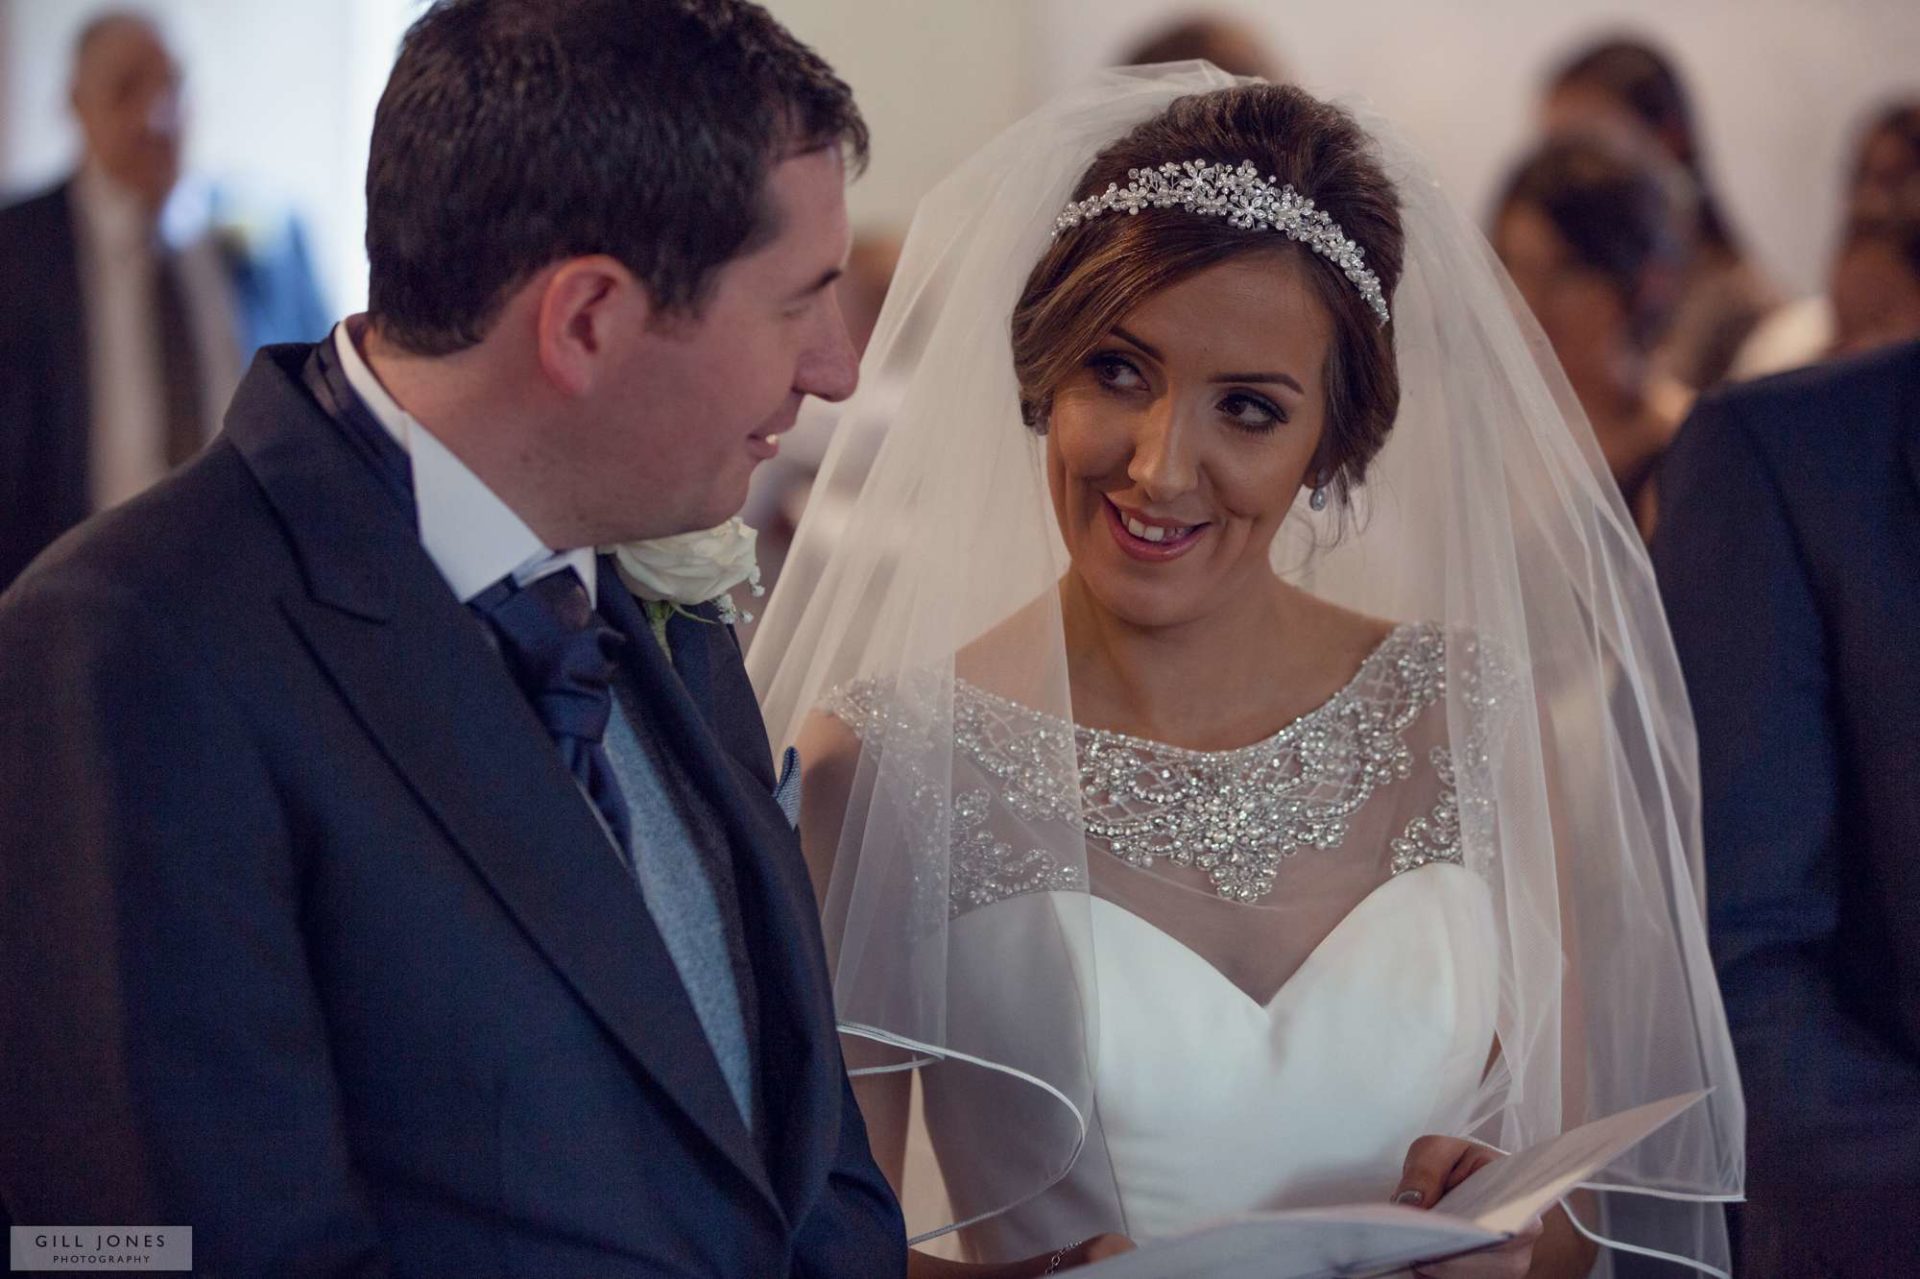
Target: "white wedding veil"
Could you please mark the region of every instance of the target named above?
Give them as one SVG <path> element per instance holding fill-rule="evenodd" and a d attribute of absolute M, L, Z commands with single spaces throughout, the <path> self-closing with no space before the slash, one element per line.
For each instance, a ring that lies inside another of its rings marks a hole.
<path fill-rule="evenodd" d="M 956 687 L 975 686 L 1007 706 L 1072 722 L 1057 583 L 1067 566 L 1042 466 L 1045 442 L 1023 427 L 1008 335 L 1013 306 L 1094 156 L 1180 96 L 1239 83 L 1204 63 L 1101 73 L 1008 129 L 928 195 L 915 218 L 850 404 L 809 408 L 861 426 L 833 440 L 814 492 L 821 513 L 804 519 L 747 661 L 776 747 L 799 742 L 808 767 L 803 826 L 819 881 L 839 1018 L 854 1072 L 918 1069 L 929 1109 L 945 1106 L 940 1162 L 986 1159 L 1004 1172 L 991 1195 L 952 1187 L 916 1232 L 993 1217 L 1060 1181 L 1077 1160 L 1099 1158 L 1097 962 L 1085 900 L 1111 861 L 1071 818 L 1079 774 L 1072 733 L 1043 737 L 1019 759 L 1029 804 L 986 823 L 956 754 L 956 730 L 993 733 L 993 724 L 956 724 Z M 1497 957 L 1496 1058 L 1471 1104 L 1432 1122 L 1511 1151 L 1640 1103 L 1707 1088 L 1709 1097 L 1597 1175 L 1581 1224 L 1616 1247 L 1665 1254 L 1724 1271 L 1727 1249 L 1719 1204 L 1741 1194 L 1744 1107 L 1705 940 L 1695 730 L 1649 562 L 1581 412 L 1541 334 L 1481 236 L 1385 123 L 1355 110 L 1401 200 L 1406 266 L 1390 301 L 1402 396 L 1397 421 L 1349 509 L 1296 507 L 1273 552 L 1276 573 L 1324 598 L 1386 619 L 1437 623 L 1446 638 L 1443 745 L 1452 754 L 1465 865 L 1490 885 L 1487 949 Z M 986 897 L 1045 900 L 1020 933 L 972 931 L 966 904 Z M 1286 910 L 1293 861 L 1272 896 Z M 995 1010 L 1017 1001 L 1021 1034 Z M 937 1085 L 962 1073 L 972 1082 L 959 1094 Z M 1088 1225 L 1119 1230 L 1090 1206 Z M 980 1113 L 949 1113 L 958 1094 Z"/>

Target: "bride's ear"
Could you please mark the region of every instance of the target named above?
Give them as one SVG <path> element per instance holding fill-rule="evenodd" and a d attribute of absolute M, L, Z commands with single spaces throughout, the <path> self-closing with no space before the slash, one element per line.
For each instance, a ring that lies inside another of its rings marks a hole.
<path fill-rule="evenodd" d="M 1049 434 L 1050 427 L 1050 416 L 1052 404 L 1050 395 L 1043 399 L 1029 397 L 1023 389 L 1020 398 L 1021 417 L 1024 423 L 1033 434 L 1043 437 Z"/>
<path fill-rule="evenodd" d="M 1329 457 L 1331 450 L 1327 434 L 1323 432 L 1317 447 L 1301 478 L 1300 489 L 1310 492 L 1326 493 L 1332 490 L 1340 468 L 1332 463 Z"/>

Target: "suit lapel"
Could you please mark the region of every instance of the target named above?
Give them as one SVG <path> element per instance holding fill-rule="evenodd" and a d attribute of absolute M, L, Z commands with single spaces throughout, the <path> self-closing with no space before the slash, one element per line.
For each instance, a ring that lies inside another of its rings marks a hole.
<path fill-rule="evenodd" d="M 286 613 L 376 744 L 535 945 L 615 1039 L 725 1157 L 770 1201 L 776 1199 L 661 937 L 587 801 L 474 619 L 449 591 L 400 511 L 295 381 L 306 347 L 271 349 L 257 361 L 230 414 L 228 431 L 282 517 L 308 578 L 309 593 L 282 600 Z"/>
<path fill-rule="evenodd" d="M 704 635 L 669 629 L 675 657 L 670 665 L 649 632 L 644 614 L 620 582 L 610 560 L 602 558 L 599 594 L 600 613 L 629 637 L 636 688 L 646 713 L 659 716 L 660 738 L 678 752 L 681 763 L 724 826 L 730 845 L 760 1013 L 759 1071 L 766 1103 L 763 1119 L 775 1187 L 790 1219 L 798 1219 L 821 1191 L 837 1145 L 842 1089 L 829 983 L 815 905 L 794 834 L 771 795 L 771 759 L 765 759 L 764 730 L 759 735 L 767 782 L 724 745 L 692 693 L 696 686 L 708 697 L 746 680 L 732 637 L 721 624 L 676 620 Z"/>
<path fill-rule="evenodd" d="M 746 673 L 735 631 L 721 621 L 717 609 L 709 603 L 691 611 L 695 616 L 675 615 L 667 626 L 676 671 L 724 749 L 770 792 L 776 781 L 772 768 L 772 754 L 754 691 Z"/>

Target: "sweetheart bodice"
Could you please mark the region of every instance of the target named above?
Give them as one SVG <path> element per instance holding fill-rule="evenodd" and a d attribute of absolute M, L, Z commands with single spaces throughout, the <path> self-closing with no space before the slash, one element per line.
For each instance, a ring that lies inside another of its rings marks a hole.
<path fill-rule="evenodd" d="M 1098 988 L 1081 992 L 1095 1007 L 1094 1079 L 1097 1103 L 1086 1148 L 1065 1179 L 1031 1200 L 969 1229 L 969 1251 L 992 1260 L 1032 1255 L 1100 1230 L 1119 1229 L 1146 1239 L 1247 1210 L 1383 1200 L 1392 1192 L 1409 1142 L 1427 1132 L 1459 1131 L 1466 1123 L 1492 1044 L 1498 982 L 1488 889 L 1478 877 L 1458 866 L 1436 865 L 1388 880 L 1339 922 L 1268 1002 L 1254 1000 L 1188 947 L 1121 906 L 1070 894 L 1022 895 L 967 915 L 956 955 L 1013 957 L 1090 899 Z M 926 1078 L 926 1120 L 955 1211 L 962 1218 L 1000 1206 L 1023 1175 L 1015 1147 L 975 1139 L 994 1086 L 976 1072 L 930 1072 Z M 1055 1032 L 1015 1000 L 1001 1000 L 999 1033 L 1011 1041 Z M 1009 1059 L 1031 1049 L 1002 1045 Z"/>
<path fill-rule="evenodd" d="M 1472 639 L 1427 623 L 1398 626 L 1328 701 L 1261 740 L 1230 751 L 1192 751 L 1085 726 L 967 681 L 848 686 L 827 707 L 902 778 L 911 800 L 894 829 L 909 842 L 911 917 L 884 921 L 915 939 L 895 963 L 863 970 L 938 1064 L 921 1071 L 926 1125 L 952 1211 L 972 1254 L 989 1261 L 1029 1256 L 1106 1229 L 1150 1238 L 1235 1212 L 1385 1198 L 1412 1140 L 1425 1132 L 1465 1130 L 1489 1059 L 1499 978 L 1490 893 L 1471 830 L 1484 819 L 1458 772 L 1476 768 L 1503 709 L 1504 668 Z M 1449 699 L 1449 667 L 1466 677 Z"/>

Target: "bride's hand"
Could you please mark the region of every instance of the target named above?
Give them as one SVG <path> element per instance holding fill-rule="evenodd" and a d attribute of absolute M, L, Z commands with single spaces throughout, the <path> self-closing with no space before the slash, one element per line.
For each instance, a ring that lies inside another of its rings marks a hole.
<path fill-rule="evenodd" d="M 1424 1209 L 1434 1206 L 1442 1197 L 1477 1171 L 1503 1156 L 1485 1146 L 1464 1139 L 1425 1135 L 1411 1145 L 1393 1203 Z M 1537 1217 L 1524 1229 L 1500 1247 L 1443 1262 L 1413 1268 L 1413 1273 L 1423 1279 L 1522 1279 L 1530 1269 L 1534 1247 L 1544 1229 Z"/>

